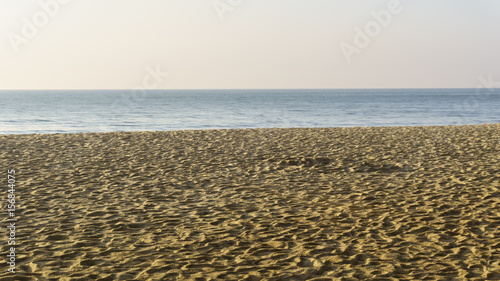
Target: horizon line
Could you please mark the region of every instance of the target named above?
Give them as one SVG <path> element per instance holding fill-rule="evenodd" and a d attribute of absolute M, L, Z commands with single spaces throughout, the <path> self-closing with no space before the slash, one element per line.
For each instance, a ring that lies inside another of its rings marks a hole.
<path fill-rule="evenodd" d="M 477 88 L 449 87 L 439 87 L 405 88 L 399 88 L 396 87 L 392 88 L 187 88 L 165 89 L 143 89 L 146 91 L 170 91 L 187 90 L 194 91 L 198 90 L 202 91 L 207 90 L 265 90 L 409 90 L 432 89 L 475 89 Z M 138 89 L 115 88 L 117 89 L 0 89 L 0 91 L 137 91 Z"/>

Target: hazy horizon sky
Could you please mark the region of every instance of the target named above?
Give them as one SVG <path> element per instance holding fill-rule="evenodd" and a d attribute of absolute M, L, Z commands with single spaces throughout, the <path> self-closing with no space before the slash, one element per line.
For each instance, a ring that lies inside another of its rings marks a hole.
<path fill-rule="evenodd" d="M 140 87 L 159 89 L 344 88 L 475 88 L 480 78 L 492 75 L 494 81 L 500 81 L 500 0 L 423 0 L 419 1 L 303 0 L 194 0 L 190 1 L 174 0 L 64 0 L 1 0 L 0 8 L 0 89 L 129 89 Z M 373 35 L 356 46 L 357 27 L 366 34 L 366 26 Z M 341 48 L 342 44 L 356 48 L 356 53 L 346 57 Z M 377 24 L 374 14 L 391 15 L 389 20 L 382 16 Z M 400 12 L 392 13 L 387 5 L 393 7 Z"/>

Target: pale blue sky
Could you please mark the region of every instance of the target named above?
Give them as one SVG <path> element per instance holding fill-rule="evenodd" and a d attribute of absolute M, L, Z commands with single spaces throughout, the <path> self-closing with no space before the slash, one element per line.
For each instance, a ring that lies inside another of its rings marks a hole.
<path fill-rule="evenodd" d="M 151 75 L 145 68 L 158 68 L 170 75 L 153 83 L 155 87 L 167 89 L 274 88 L 354 88 L 477 87 L 478 77 L 492 75 L 495 81 L 500 81 L 500 0 L 428 0 L 400 1 L 402 12 L 392 15 L 389 24 L 374 35 L 369 44 L 350 57 L 350 63 L 339 47 L 344 42 L 354 47 L 355 27 L 362 29 L 374 19 L 371 13 L 386 10 L 390 1 L 332 0 L 244 0 L 220 16 L 212 4 L 232 2 L 228 0 L 92 0 L 66 0 L 67 4 L 60 4 L 54 0 L 0 0 L 0 89 L 128 89 L 143 85 L 146 76 Z M 33 25 L 37 14 L 40 27 L 34 32 L 23 34 L 26 25 L 25 18 Z M 44 10 L 39 3 L 57 3 Z M 51 11 L 53 16 L 43 17 Z"/>

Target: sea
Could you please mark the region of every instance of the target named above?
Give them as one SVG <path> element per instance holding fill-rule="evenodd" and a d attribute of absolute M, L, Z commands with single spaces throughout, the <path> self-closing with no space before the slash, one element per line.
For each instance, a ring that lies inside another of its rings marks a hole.
<path fill-rule="evenodd" d="M 0 134 L 28 134 L 133 131 L 157 131 L 211 129 L 258 128 L 338 127 L 418 126 L 445 125 L 464 125 L 500 123 L 500 89 L 477 88 L 475 89 L 338 89 L 256 90 L 153 90 L 143 91 L 119 90 L 0 90 Z"/>

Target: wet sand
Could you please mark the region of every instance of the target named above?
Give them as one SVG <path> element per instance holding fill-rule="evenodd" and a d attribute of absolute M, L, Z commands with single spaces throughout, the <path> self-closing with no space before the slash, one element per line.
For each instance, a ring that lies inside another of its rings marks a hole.
<path fill-rule="evenodd" d="M 0 136 L 0 159 L 5 187 L 8 169 L 16 169 L 16 218 L 16 275 L 7 272 L 7 198 L 3 199 L 4 250 L 0 280 L 433 280 L 500 280 L 500 124 L 477 126 L 226 130 Z"/>

